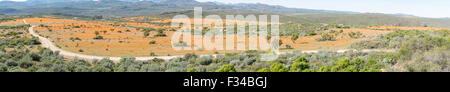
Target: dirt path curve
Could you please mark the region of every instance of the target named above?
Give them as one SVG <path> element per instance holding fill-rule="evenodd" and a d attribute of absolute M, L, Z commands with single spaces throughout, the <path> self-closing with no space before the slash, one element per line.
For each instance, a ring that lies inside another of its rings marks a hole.
<path fill-rule="evenodd" d="M 38 38 L 41 43 L 41 46 L 49 49 L 53 51 L 59 51 L 59 54 L 63 56 L 68 57 L 84 59 L 91 60 L 96 60 L 94 59 L 100 60 L 105 58 L 109 58 L 111 60 L 115 62 L 119 62 L 121 58 L 122 57 L 115 57 L 101 56 L 87 55 L 75 53 L 68 51 L 63 50 L 55 45 L 50 39 L 43 37 L 35 33 L 34 29 L 35 25 L 32 25 L 28 30 L 31 35 Z M 182 56 L 155 56 L 153 57 L 136 57 L 135 56 L 136 60 L 141 61 L 151 60 L 157 58 L 165 60 L 168 60 L 173 59 L 179 57 L 184 57 Z M 366 50 L 361 50 L 361 52 L 368 52 L 366 53 L 373 52 L 394 52 L 398 50 L 384 50 L 372 49 L 368 49 Z M 343 53 L 347 51 L 359 51 L 357 50 L 345 49 L 347 50 L 338 50 L 335 52 L 339 53 Z M 309 51 L 302 51 L 302 53 L 316 53 L 321 52 L 318 50 L 313 50 Z M 215 57 L 218 55 L 199 55 L 202 56 L 211 56 Z M 25 19 L 23 19 L 24 24 L 28 24 Z M 282 52 L 278 54 L 285 54 L 290 52 Z"/>
<path fill-rule="evenodd" d="M 115 57 L 101 56 L 85 55 L 71 52 L 63 50 L 56 46 L 51 40 L 41 36 L 36 33 L 35 32 L 33 28 L 36 26 L 32 25 L 28 30 L 31 35 L 35 37 L 38 37 L 40 42 L 41 42 L 41 46 L 49 49 L 53 51 L 59 51 L 59 54 L 67 57 L 71 57 L 75 58 L 76 57 L 81 59 L 96 60 L 94 59 L 100 60 L 106 58 L 108 58 L 113 61 L 116 62 L 120 61 L 121 57 Z M 151 60 L 155 58 L 163 59 L 165 60 L 169 60 L 175 58 L 180 57 L 182 56 L 157 56 L 153 57 L 136 57 L 136 60 L 141 61 Z M 25 21 L 27 20 L 23 20 L 24 23 L 27 24 L 29 24 Z"/>

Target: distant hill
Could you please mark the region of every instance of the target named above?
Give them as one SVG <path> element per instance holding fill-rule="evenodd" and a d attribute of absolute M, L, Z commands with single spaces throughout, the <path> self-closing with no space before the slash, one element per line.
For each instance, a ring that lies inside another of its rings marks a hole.
<path fill-rule="evenodd" d="M 321 23 L 336 24 L 340 24 L 361 25 L 375 25 L 394 26 L 422 26 L 435 27 L 439 27 L 450 28 L 450 19 L 438 18 L 429 18 L 410 16 L 403 15 L 403 16 L 398 15 L 382 14 L 306 14 L 308 15 L 304 15 L 290 16 L 296 18 L 295 20 L 306 20 L 311 23 Z M 294 21 L 292 22 L 300 23 L 304 23 L 304 21 Z"/>
<path fill-rule="evenodd" d="M 221 5 L 211 2 L 198 2 L 194 0 L 147 0 L 143 1 L 137 0 L 99 0 L 95 1 L 91 0 L 30 0 L 26 2 L 14 2 L 6 1 L 0 2 L 0 13 L 12 15 L 20 15 L 43 14 L 57 13 L 74 14 L 85 15 L 90 16 L 101 15 L 115 17 L 121 17 L 134 16 L 154 14 L 159 14 L 163 12 L 173 12 L 187 10 L 191 10 L 195 7 L 203 7 L 204 11 L 220 11 L 224 12 L 247 13 L 266 13 L 289 14 L 323 14 L 327 13 L 340 14 L 351 14 L 356 12 L 332 11 L 320 10 L 304 9 L 288 8 L 280 6 L 274 6 L 262 4 L 253 4 L 225 5 Z"/>
<path fill-rule="evenodd" d="M 405 14 L 363 14 L 356 12 L 341 11 L 321 10 L 307 9 L 291 8 L 262 4 L 249 4 L 245 3 L 237 4 L 227 4 L 215 2 L 198 2 L 194 0 L 29 0 L 25 2 L 0 1 L 0 14 L 13 15 L 52 15 L 67 16 L 86 17 L 90 16 L 117 17 L 148 16 L 146 15 L 155 16 L 172 16 L 181 12 L 187 14 L 191 13 L 194 7 L 202 7 L 205 14 L 215 14 L 219 15 L 236 14 L 278 14 L 282 16 L 280 20 L 283 22 L 304 23 L 328 23 L 360 25 L 378 25 L 401 26 L 419 26 L 442 27 L 450 28 L 450 19 L 440 19 L 416 17 Z"/>
<path fill-rule="evenodd" d="M 280 15 L 280 22 L 289 23 L 297 23 L 301 24 L 308 23 L 316 23 L 339 24 L 358 25 L 363 26 L 409 26 L 420 27 L 424 26 L 433 27 L 441 27 L 450 28 L 450 19 L 442 19 L 417 17 L 408 15 L 402 15 L 382 14 L 368 13 L 366 14 L 312 14 L 290 15 Z M 188 11 L 172 12 L 165 12 L 158 15 L 151 15 L 149 16 L 164 17 L 172 17 L 176 15 L 180 15 L 181 14 L 186 15 L 192 18 L 193 16 L 193 10 L 186 10 Z M 240 13 L 220 12 L 203 12 L 204 15 L 210 15 L 212 14 L 221 16 L 223 19 L 227 15 L 231 14 L 233 15 L 237 14 L 246 15 L 250 14 L 257 15 L 270 15 L 270 13 Z"/>

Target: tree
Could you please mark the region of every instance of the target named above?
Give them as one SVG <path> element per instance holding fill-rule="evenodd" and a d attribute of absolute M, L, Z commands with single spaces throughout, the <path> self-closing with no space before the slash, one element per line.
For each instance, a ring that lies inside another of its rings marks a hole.
<path fill-rule="evenodd" d="M 189 68 L 187 72 L 200 72 L 198 70 L 194 68 L 190 68 L 190 70 Z"/>
<path fill-rule="evenodd" d="M 224 65 L 223 67 L 216 71 L 217 72 L 237 72 L 234 67 L 235 66 L 231 64 L 229 65 Z"/>
<path fill-rule="evenodd" d="M 101 34 L 98 32 L 100 31 L 98 31 L 93 32 L 97 35 Z"/>
<path fill-rule="evenodd" d="M 282 64 L 278 62 L 274 62 L 276 63 L 272 63 L 272 65 L 270 67 L 270 72 L 288 72 L 289 70 Z"/>

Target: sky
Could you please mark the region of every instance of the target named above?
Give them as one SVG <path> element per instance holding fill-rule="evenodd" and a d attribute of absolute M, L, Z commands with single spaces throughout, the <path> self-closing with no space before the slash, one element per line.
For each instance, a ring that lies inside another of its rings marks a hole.
<path fill-rule="evenodd" d="M 397 14 L 397 13 L 414 15 L 416 16 L 436 18 L 441 18 L 445 17 L 450 18 L 450 0 L 196 0 L 201 2 L 214 1 L 225 3 L 260 3 L 272 5 L 279 5 L 292 8 L 302 8 L 313 9 L 330 10 L 349 11 L 365 13 L 378 13 Z M 11 1 L 27 1 L 25 0 L 8 0 Z"/>
<path fill-rule="evenodd" d="M 331 10 L 350 11 L 366 13 L 378 13 L 397 14 L 397 13 L 414 15 L 416 16 L 436 18 L 450 17 L 450 0 L 196 0 L 201 2 L 210 1 L 216 1 L 224 3 L 260 3 L 272 5 L 279 5 L 292 8 L 303 8 L 312 9 Z"/>

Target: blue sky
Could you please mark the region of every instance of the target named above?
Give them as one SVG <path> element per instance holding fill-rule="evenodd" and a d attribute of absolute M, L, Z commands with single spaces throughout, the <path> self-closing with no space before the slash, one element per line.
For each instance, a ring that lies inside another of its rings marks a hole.
<path fill-rule="evenodd" d="M 216 1 L 226 3 L 260 3 L 274 5 L 280 5 L 293 8 L 300 8 L 317 9 L 332 10 L 351 11 L 367 13 L 382 13 L 397 14 L 395 13 L 409 14 L 417 16 L 426 17 L 439 18 L 446 17 L 450 17 L 450 0 L 196 0 L 201 2 L 206 1 Z"/>

